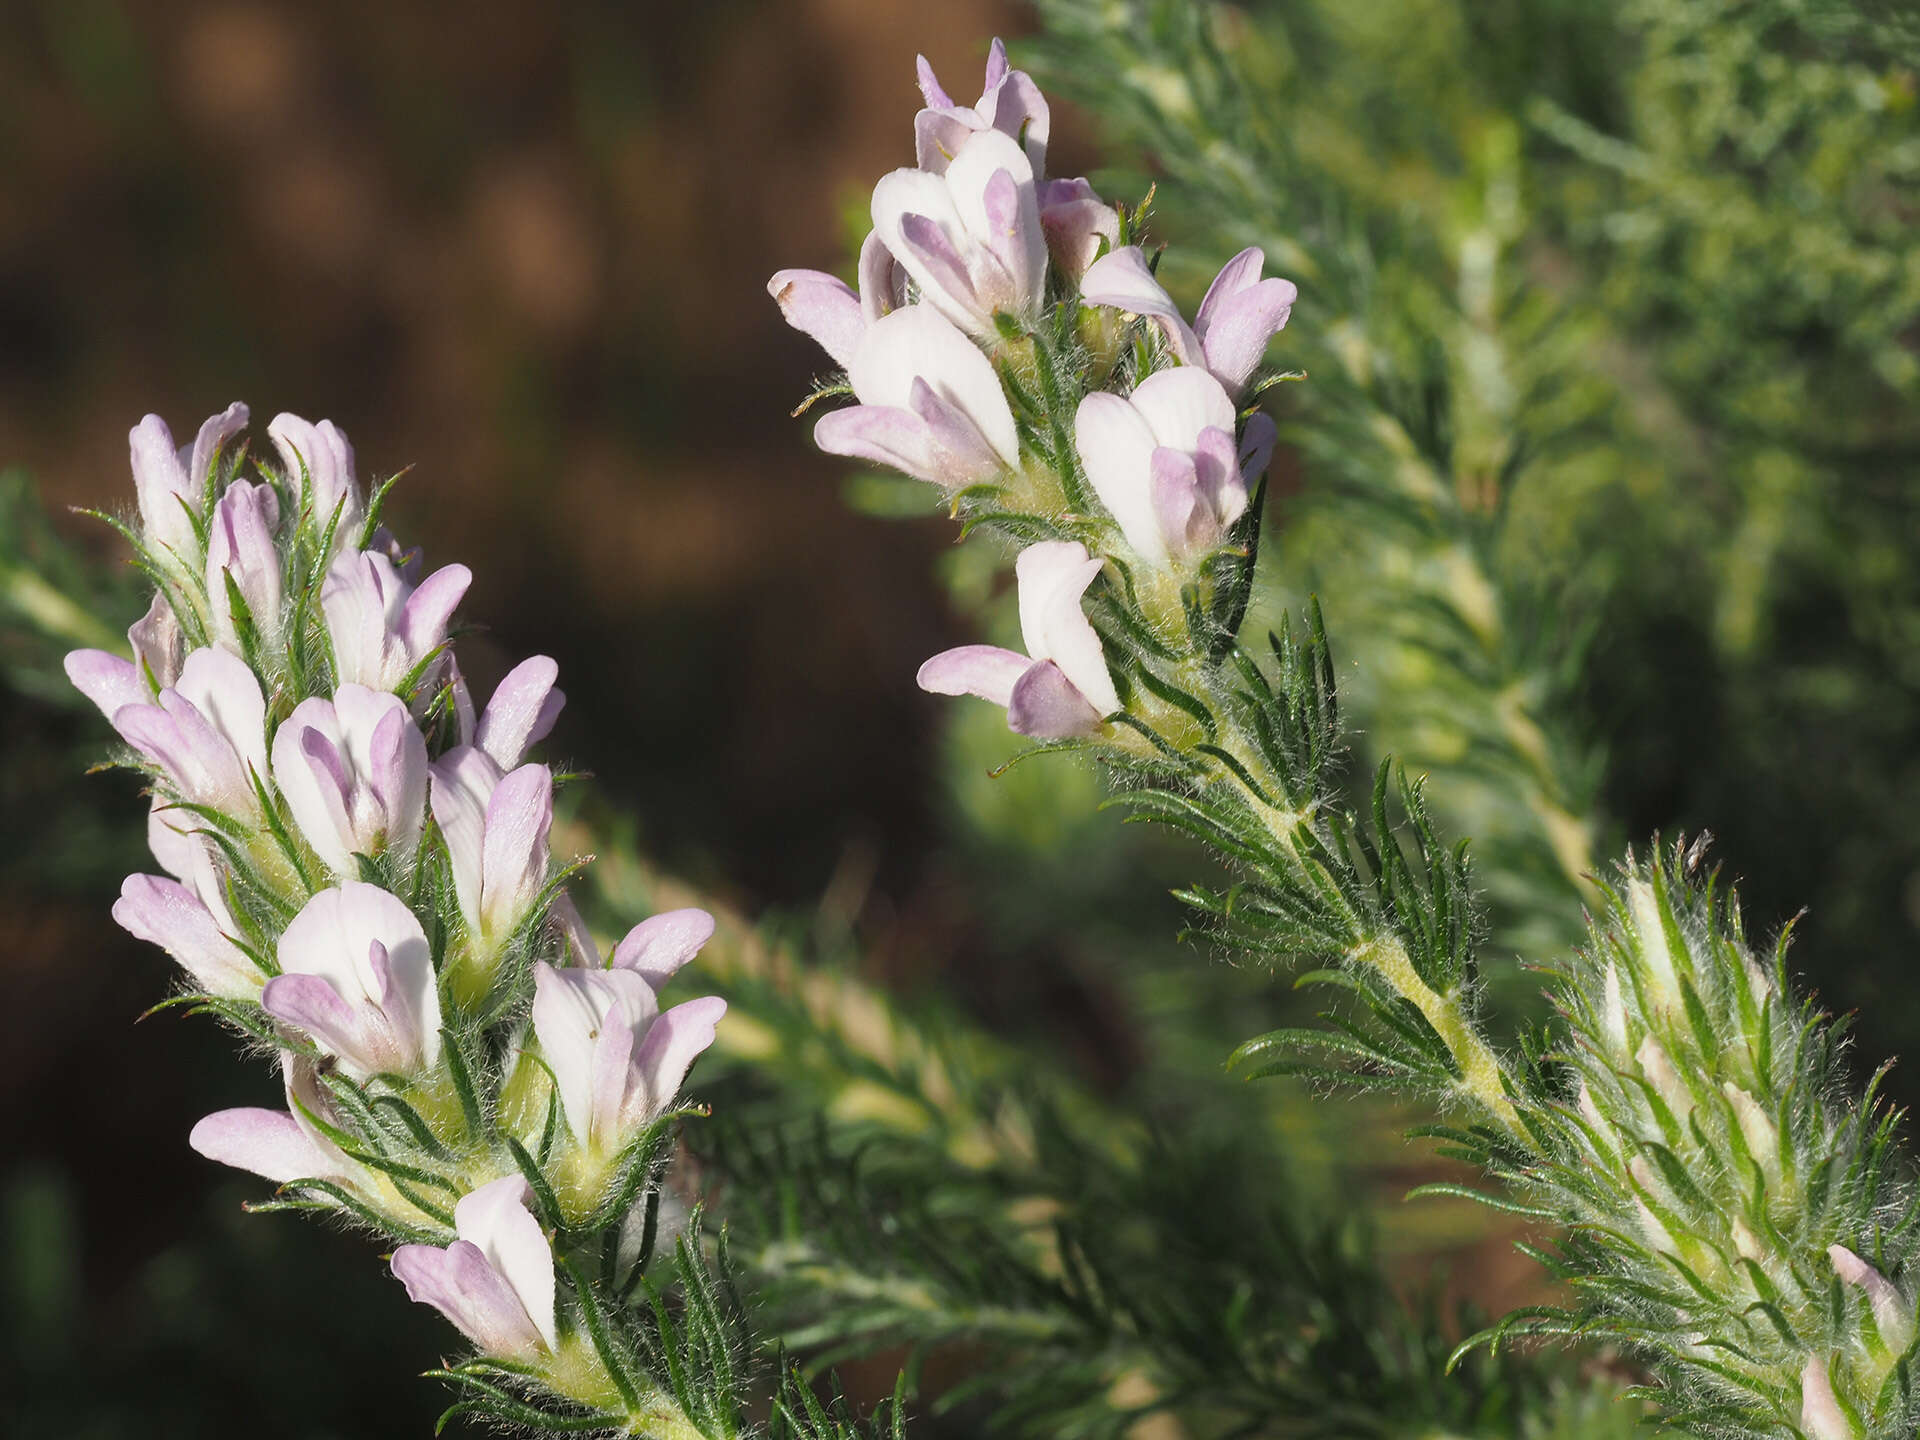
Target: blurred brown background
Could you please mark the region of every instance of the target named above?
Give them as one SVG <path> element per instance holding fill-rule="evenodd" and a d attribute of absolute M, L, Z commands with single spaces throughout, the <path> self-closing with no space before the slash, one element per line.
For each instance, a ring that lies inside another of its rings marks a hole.
<path fill-rule="evenodd" d="M 363 476 L 416 465 L 392 501 L 397 528 L 437 561 L 464 559 L 478 577 L 464 614 L 491 630 L 495 665 L 533 649 L 555 653 L 574 703 L 559 742 L 642 814 L 666 857 L 733 878 L 761 899 L 816 894 L 844 840 L 884 835 L 891 856 L 916 836 L 924 707 L 904 677 L 943 636 L 927 558 L 949 538 L 936 522 L 906 528 L 857 519 L 837 501 L 843 466 L 812 451 L 805 424 L 787 418 L 823 357 L 780 322 L 763 284 L 782 265 L 842 266 L 852 212 L 884 169 L 911 161 L 915 49 L 924 47 L 958 90 L 977 82 L 987 37 L 1021 24 L 1015 7 L 978 0 L 932 7 L 891 0 L 726 0 L 704 5 L 140 3 L 136 0 L 15 0 L 0 57 L 0 455 L 31 467 L 54 505 L 127 503 L 126 428 L 151 409 L 182 433 L 229 400 L 336 419 L 355 441 Z"/>

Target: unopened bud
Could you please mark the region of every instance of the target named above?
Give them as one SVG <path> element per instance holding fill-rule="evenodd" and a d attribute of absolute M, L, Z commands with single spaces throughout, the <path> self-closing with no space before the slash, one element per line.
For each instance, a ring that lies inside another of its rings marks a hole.
<path fill-rule="evenodd" d="M 1725 1082 L 1722 1088 L 1732 1107 L 1750 1152 L 1770 1179 L 1778 1175 L 1778 1132 L 1771 1118 L 1757 1100 L 1748 1092 L 1732 1082 Z"/>
<path fill-rule="evenodd" d="M 1639 941 L 1639 948 L 1659 1003 L 1668 1003 L 1678 998 L 1678 988 L 1673 957 L 1670 952 L 1658 902 L 1649 883 L 1643 879 L 1634 879 L 1627 888 L 1632 922 Z"/>
<path fill-rule="evenodd" d="M 1627 1021 L 1619 975 L 1616 967 L 1610 962 L 1606 969 L 1600 1018 L 1603 1040 L 1610 1054 L 1617 1057 L 1627 1052 Z"/>
<path fill-rule="evenodd" d="M 1679 1121 L 1684 1121 L 1693 1108 L 1693 1097 L 1673 1065 L 1666 1050 L 1654 1036 L 1649 1034 L 1643 1040 L 1635 1056 L 1645 1078 Z"/>
<path fill-rule="evenodd" d="M 1826 1358 L 1816 1355 L 1808 1359 L 1801 1378 L 1803 1399 L 1800 1426 L 1809 1440 L 1857 1440 L 1854 1430 L 1837 1403 L 1828 1374 Z"/>
<path fill-rule="evenodd" d="M 1839 1277 L 1848 1284 L 1861 1287 L 1866 1292 L 1880 1336 L 1890 1350 L 1896 1354 L 1904 1352 L 1912 1336 L 1912 1310 L 1895 1286 L 1875 1268 L 1846 1246 L 1829 1245 L 1827 1253 Z"/>

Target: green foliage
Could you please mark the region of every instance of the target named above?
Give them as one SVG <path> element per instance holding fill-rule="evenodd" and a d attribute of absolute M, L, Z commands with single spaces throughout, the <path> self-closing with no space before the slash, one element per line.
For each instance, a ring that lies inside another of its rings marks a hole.
<path fill-rule="evenodd" d="M 1306 1436 L 1514 1435 L 1566 1423 L 1586 1406 L 1587 1385 L 1564 1365 L 1489 1355 L 1446 1379 L 1447 1309 L 1433 1294 L 1407 1307 L 1379 1268 L 1364 1228 L 1304 1206 L 1277 1156 L 1237 1139 L 1223 1147 L 1162 1131 L 1124 1155 L 1043 1117 L 1030 1164 L 984 1171 L 938 1166 L 914 1143 L 877 1141 L 840 1153 L 825 1133 L 781 1137 L 728 1129 L 713 1157 L 726 1174 L 735 1248 L 775 1329 L 828 1364 L 906 1342 L 924 1388 L 956 1351 L 973 1357 L 968 1376 L 933 1396 L 931 1415 L 977 1416 L 994 1433 L 1056 1437 L 1120 1437 L 1152 1416 L 1177 1417 L 1184 1434 Z"/>

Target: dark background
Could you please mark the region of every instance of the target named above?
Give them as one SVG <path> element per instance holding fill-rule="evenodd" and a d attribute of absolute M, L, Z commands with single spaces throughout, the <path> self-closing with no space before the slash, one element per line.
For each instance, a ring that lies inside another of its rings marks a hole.
<path fill-rule="evenodd" d="M 401 536 L 474 570 L 463 656 L 479 691 L 526 652 L 556 656 L 571 703 L 550 750 L 588 770 L 654 859 L 756 915 L 833 904 L 853 919 L 869 972 L 904 989 L 947 989 L 994 1029 L 1043 1040 L 1103 1090 L 1142 1068 L 1139 1032 L 1101 978 L 1109 935 L 1170 935 L 1173 908 L 1134 882 L 1110 816 L 1060 821 L 1027 854 L 955 838 L 951 774 L 1004 759 L 1004 732 L 960 724 L 910 684 L 924 656 L 977 633 L 937 579 L 953 527 L 859 516 L 841 500 L 845 466 L 816 452 L 790 411 L 825 361 L 781 321 L 763 285 L 782 266 L 843 267 L 875 176 L 910 159 L 916 48 L 968 99 L 990 35 L 1023 33 L 1025 10 L 982 0 L 715 0 L 707 5 L 0 0 L 0 460 L 32 471 L 63 533 L 102 562 L 121 558 L 111 534 L 66 506 L 130 507 L 125 431 L 154 410 L 182 436 L 224 404 L 331 417 L 354 438 L 362 477 L 412 467 L 389 504 Z M 1920 912 L 1920 508 L 1913 413 L 1847 365 L 1848 291 L 1796 318 L 1773 302 L 1818 267 L 1682 206 L 1705 239 L 1638 254 L 1608 249 L 1611 207 L 1637 207 L 1531 135 L 1541 227 L 1705 440 L 1645 484 L 1632 450 L 1545 564 L 1571 566 L 1602 530 L 1620 566 L 1572 695 L 1570 732 L 1598 757 L 1599 849 L 1709 824 L 1753 903 L 1756 937 L 1812 902 L 1797 962 L 1831 1005 L 1861 1009 L 1862 1054 L 1876 1061 L 1920 1037 L 1912 963 Z M 92 716 L 0 689 L 0 1293 L 0 1387 L 28 1435 L 422 1436 L 444 1399 L 411 1375 L 449 1342 L 437 1316 L 406 1303 L 361 1239 L 238 1211 L 260 1189 L 193 1156 L 184 1136 L 207 1109 L 271 1098 L 213 1027 L 137 1015 L 167 991 L 169 964 L 110 924 L 110 895 L 141 858 L 140 803 L 124 776 L 77 777 L 102 743 Z M 1629 56 L 1581 43 L 1557 0 L 1537 0 L 1406 37 L 1368 10 L 1392 70 L 1349 33 L 1309 44 L 1288 116 L 1447 137 L 1446 94 L 1417 88 L 1425 72 L 1503 107 L 1543 86 L 1605 130 L 1657 141 Z M 1801 447 L 1817 471 L 1763 546 L 1732 462 L 1759 443 Z M 1726 560 L 1748 547 L 1768 566 L 1755 640 L 1736 654 L 1713 631 Z M 1724 144 L 1687 157 L 1752 182 L 1761 216 L 1791 216 L 1803 192 Z M 1097 165 L 1096 127 L 1055 97 L 1054 172 Z M 1771 373 L 1798 365 L 1827 378 L 1809 405 L 1778 402 Z M 1342 183 L 1391 190 L 1403 171 L 1351 166 L 1335 145 Z M 1283 455 L 1280 480 L 1311 490 L 1327 477 Z M 1357 745 L 1407 748 L 1388 714 Z"/>

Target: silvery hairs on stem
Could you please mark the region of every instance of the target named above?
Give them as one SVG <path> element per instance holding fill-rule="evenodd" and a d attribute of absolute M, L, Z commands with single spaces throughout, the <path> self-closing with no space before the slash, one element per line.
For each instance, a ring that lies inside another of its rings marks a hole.
<path fill-rule="evenodd" d="M 152 795 L 148 839 L 162 874 L 129 876 L 112 913 L 126 930 L 165 949 L 181 966 L 182 993 L 167 1003 L 217 1015 L 278 1058 L 287 1109 L 233 1109 L 205 1117 L 190 1135 L 201 1154 L 275 1181 L 277 1198 L 252 1208 L 324 1211 L 398 1241 L 391 1266 L 413 1298 L 438 1308 L 478 1352 L 440 1373 L 467 1390 L 460 1406 L 504 1422 L 664 1435 L 696 1435 L 706 1375 L 660 1363 L 667 1321 L 646 1268 L 658 1234 L 660 1172 L 683 1081 L 726 1008 L 716 996 L 662 1008 L 658 994 L 714 930 L 706 912 L 685 909 L 644 920 L 604 958 L 574 909 L 549 849 L 555 775 L 526 752 L 552 729 L 563 702 L 554 661 L 536 656 L 513 668 L 477 714 L 449 638 L 451 618 L 472 577 L 458 564 L 429 572 L 379 524 L 388 483 L 364 495 L 345 435 L 284 413 L 267 426 L 273 456 L 251 459 L 242 438 L 249 413 L 237 403 L 207 421 L 183 449 L 154 415 L 130 434 L 137 512 L 117 525 L 158 593 L 129 636 L 132 659 L 88 649 L 67 657 L 67 674 L 108 718 Z M 683 1235 L 681 1276 L 694 1267 Z"/>
<path fill-rule="evenodd" d="M 768 287 L 791 324 L 815 338 L 842 370 L 808 400 L 854 399 L 815 422 L 819 447 L 936 485 L 966 530 L 995 529 L 1013 540 L 1022 652 L 974 644 L 933 656 L 918 672 L 924 690 L 989 698 L 1038 749 L 1082 749 L 1101 759 L 1134 814 L 1197 834 L 1237 872 L 1231 886 L 1181 891 L 1219 939 L 1275 963 L 1313 962 L 1302 982 L 1336 987 L 1357 1005 L 1245 1043 L 1234 1060 L 1257 1074 L 1299 1074 L 1428 1096 L 1448 1123 L 1424 1128 L 1508 1187 L 1489 1201 L 1563 1228 L 1559 1252 L 1532 1251 L 1574 1288 L 1577 1304 L 1519 1312 L 1479 1340 L 1529 1332 L 1613 1336 L 1648 1360 L 1670 1419 L 1710 1434 L 1836 1440 L 1912 1434 L 1920 1409 L 1910 1374 L 1920 1338 L 1909 1272 L 1920 1223 L 1912 1163 L 1871 1087 L 1857 1102 L 1841 1068 L 1837 1026 L 1790 994 L 1780 951 L 1767 960 L 1747 949 L 1737 908 L 1688 846 L 1623 865 L 1586 950 L 1554 970 L 1561 1026 L 1503 1056 L 1479 1025 L 1476 950 L 1482 927 L 1464 847 L 1441 841 L 1417 785 L 1383 763 L 1366 817 L 1349 814 L 1335 771 L 1340 742 L 1333 669 L 1317 604 L 1299 636 L 1282 626 L 1259 660 L 1239 644 L 1259 538 L 1262 478 L 1277 430 L 1252 402 L 1285 374 L 1256 375 L 1297 294 L 1252 248 L 1226 263 L 1190 323 L 1161 286 L 1137 232 L 1143 211 L 1104 203 L 1085 179 L 1046 179 L 1047 103 L 995 42 L 979 102 L 958 106 L 922 60 L 915 165 L 879 180 L 855 287 L 816 271 L 780 271 Z"/>

